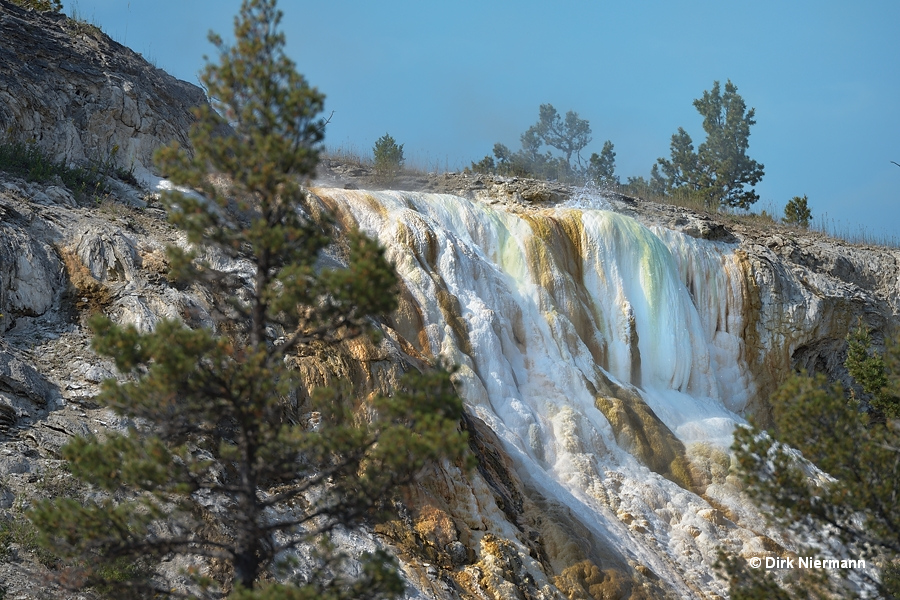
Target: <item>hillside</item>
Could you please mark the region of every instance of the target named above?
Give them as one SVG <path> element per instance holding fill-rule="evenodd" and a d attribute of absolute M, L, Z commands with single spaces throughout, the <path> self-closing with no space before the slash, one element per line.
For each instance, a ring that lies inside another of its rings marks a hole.
<path fill-rule="evenodd" d="M 398 518 L 337 537 L 352 555 L 383 546 L 400 558 L 412 598 L 713 598 L 726 596 L 728 587 L 711 568 L 720 545 L 746 557 L 790 554 L 799 541 L 771 528 L 740 492 L 727 453 L 731 427 L 749 417 L 768 422 L 770 393 L 793 369 L 804 368 L 844 380 L 845 336 L 859 319 L 876 330 L 876 344 L 900 315 L 900 250 L 859 246 L 784 227 L 764 227 L 620 195 L 592 193 L 549 183 L 463 174 L 407 175 L 398 182 L 405 190 L 379 191 L 363 169 L 330 160 L 322 164 L 310 193 L 345 228 L 356 226 L 383 243 L 403 279 L 400 309 L 376 322 L 382 340 L 347 343 L 337 355 L 294 357 L 307 384 L 348 379 L 360 397 L 391 389 L 403 371 L 445 358 L 461 366 L 457 382 L 468 411 L 459 426 L 468 432 L 479 467 L 468 473 L 453 464 L 435 465 L 415 488 L 397 497 Z M 146 331 L 163 317 L 179 318 L 194 328 L 211 324 L 209 290 L 173 286 L 166 278 L 165 245 L 187 243 L 167 222 L 150 156 L 156 146 L 175 140 L 188 145 L 189 108 L 205 100 L 200 89 L 165 74 L 98 31 L 54 15 L 29 12 L 0 0 L 0 129 L 69 162 L 115 160 L 143 180 L 143 187 L 113 180 L 99 197 L 79 195 L 58 181 L 31 182 L 0 172 L 0 588 L 8 599 L 77 597 L 49 582 L 55 563 L 34 545 L 21 514 L 36 497 L 88 495 L 67 473 L 58 449 L 74 436 L 123 430 L 129 423 L 93 401 L 104 379 L 118 376 L 111 361 L 92 352 L 86 319 L 97 311 Z M 175 559 L 159 567 L 174 587 L 187 585 Z M 300 554 L 298 572 L 311 559 Z"/>

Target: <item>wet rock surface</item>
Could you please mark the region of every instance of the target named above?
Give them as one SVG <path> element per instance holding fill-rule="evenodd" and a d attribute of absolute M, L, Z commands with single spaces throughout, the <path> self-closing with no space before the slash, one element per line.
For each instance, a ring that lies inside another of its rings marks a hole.
<path fill-rule="evenodd" d="M 96 401 L 102 380 L 118 376 L 110 360 L 93 353 L 85 318 L 99 310 L 116 320 L 149 331 L 160 318 L 181 318 L 198 326 L 208 320 L 209 297 L 201 290 L 177 290 L 166 283 L 164 245 L 183 242 L 151 194 L 145 196 L 149 208 L 141 210 L 109 199 L 100 205 L 71 206 L 65 201 L 45 203 L 40 186 L 0 175 L 0 314 L 0 473 L 0 516 L 15 517 L 34 499 L 68 490 L 58 451 L 71 437 L 121 429 L 128 424 Z M 518 482 L 501 445 L 485 425 L 472 417 L 467 426 L 481 467 L 469 476 L 452 464 L 432 471 L 405 507 L 407 516 L 365 535 L 368 544 L 386 544 L 403 558 L 403 571 L 413 585 L 409 597 L 460 598 L 479 588 L 499 597 L 514 589 L 525 599 L 577 597 L 581 589 L 594 588 L 661 598 L 667 593 L 650 567 L 631 563 L 606 549 L 571 544 L 579 525 L 577 516 L 560 514 L 551 501 Z M 684 233 L 728 231 L 727 243 L 743 254 L 756 331 L 747 338 L 758 359 L 759 378 L 775 382 L 795 366 L 809 366 L 841 377 L 843 337 L 856 318 L 879 327 L 897 319 L 897 251 L 880 248 L 866 248 L 827 240 L 815 234 L 787 231 L 776 233 L 720 223 L 711 216 L 615 197 L 609 202 L 653 226 L 683 219 Z M 423 359 L 421 345 L 405 339 L 386 322 L 381 346 L 361 342 L 349 345 L 341 354 L 298 361 L 297 367 L 308 382 L 325 384 L 339 377 L 350 378 L 363 395 L 388 391 L 402 372 Z M 16 548 L 0 564 L 0 581 L 13 572 L 47 573 L 28 548 Z M 650 536 L 656 535 L 644 520 L 626 511 L 619 518 L 631 531 Z M 517 210 L 541 210 L 545 204 L 504 198 L 496 200 Z M 11 598 L 32 598 L 13 584 Z M 764 416 L 766 406 L 747 407 Z M 613 509 L 619 503 L 611 492 L 608 501 Z"/>
<path fill-rule="evenodd" d="M 72 191 L 58 184 L 29 183 L 0 173 L 0 520 L 20 519 L 24 509 L 37 498 L 79 493 L 58 454 L 71 437 L 122 430 L 130 423 L 98 404 L 101 381 L 118 375 L 111 360 L 93 352 L 87 319 L 97 311 L 147 332 L 162 318 L 178 318 L 195 327 L 210 325 L 211 296 L 202 289 L 176 289 L 166 281 L 165 245 L 186 243 L 166 222 L 166 214 L 151 191 L 122 186 L 101 204 L 79 205 Z M 666 597 L 666 589 L 653 569 L 593 543 L 578 518 L 519 480 L 501 441 L 483 421 L 469 414 L 463 422 L 480 465 L 468 474 L 457 465 L 436 466 L 398 507 L 398 518 L 373 531 L 340 534 L 349 548 L 373 550 L 385 545 L 402 558 L 402 569 L 411 586 L 408 598 L 507 598 Z M 842 380 L 846 333 L 859 319 L 876 329 L 876 346 L 900 312 L 900 251 L 852 244 L 777 225 L 758 226 L 731 219 L 609 192 L 602 195 L 609 207 L 651 225 L 734 247 L 744 269 L 749 303 L 745 340 L 762 398 L 792 369 L 803 366 Z M 34 13 L 0 0 L 0 131 L 37 142 L 58 157 L 72 162 L 109 158 L 114 148 L 123 165 L 149 166 L 154 148 L 173 139 L 187 145 L 188 108 L 204 101 L 200 89 L 170 77 L 89 26 L 73 24 L 59 15 Z M 350 379 L 362 396 L 389 392 L 404 370 L 427 361 L 426 344 L 403 335 L 417 331 L 408 299 L 407 312 L 381 324 L 382 342 L 357 341 L 328 356 L 297 358 L 295 366 L 308 383 L 325 385 L 339 378 Z M 587 192 L 561 184 L 467 173 L 403 173 L 392 188 L 459 195 L 508 210 L 531 211 L 577 200 Z M 20 539 L 0 548 L 0 585 L 8 598 L 88 598 L 32 583 L 47 580 L 48 569 L 33 548 Z M 317 185 L 382 189 L 368 166 L 327 159 L 319 166 Z M 621 506 L 611 472 L 607 503 L 622 527 L 648 537 L 668 535 Z M 715 537 L 717 529 L 734 528 L 734 522 L 719 509 L 710 509 L 689 530 L 690 537 Z M 728 478 L 720 456 L 707 457 L 710 489 Z M 762 400 L 746 409 L 764 419 L 769 406 Z M 606 411 L 627 416 L 626 408 L 611 400 Z M 634 439 L 645 432 L 631 419 Z"/>
<path fill-rule="evenodd" d="M 751 298 L 747 320 L 754 328 L 745 332 L 751 356 L 749 361 L 759 385 L 759 400 L 747 407 L 749 414 L 756 414 L 765 425 L 770 409 L 764 399 L 795 369 L 826 373 L 830 379 L 850 382 L 844 365 L 847 333 L 860 322 L 874 330 L 873 341 L 876 349 L 883 349 L 884 335 L 900 315 L 900 249 L 852 243 L 817 232 L 787 226 L 764 219 L 696 211 L 689 208 L 647 201 L 612 190 L 592 189 L 523 179 L 464 172 L 458 173 L 421 173 L 399 177 L 392 188 L 450 194 L 501 206 L 507 210 L 536 210 L 561 204 L 579 206 L 585 197 L 602 198 L 603 206 L 634 218 L 648 226 L 662 227 L 695 238 L 728 244 L 739 251 L 747 276 L 746 294 Z M 369 165 L 323 160 L 315 184 L 349 188 L 381 189 Z"/>

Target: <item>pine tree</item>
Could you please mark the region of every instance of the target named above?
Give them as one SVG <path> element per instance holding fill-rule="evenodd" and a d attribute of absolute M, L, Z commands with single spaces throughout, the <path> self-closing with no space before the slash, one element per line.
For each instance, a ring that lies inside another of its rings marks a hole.
<path fill-rule="evenodd" d="M 593 153 L 589 159 L 588 174 L 588 179 L 599 185 L 615 185 L 619 183 L 618 178 L 615 173 L 615 159 L 616 155 L 612 141 L 606 140 L 600 154 Z"/>
<path fill-rule="evenodd" d="M 285 38 L 277 29 L 281 16 L 273 0 L 245 0 L 235 21 L 235 44 L 229 48 L 218 35 L 209 37 L 219 50 L 220 63 L 208 65 L 202 78 L 214 105 L 200 108 L 191 135 L 193 156 L 176 145 L 159 152 L 158 161 L 174 183 L 201 192 L 203 196 L 174 193 L 166 198 L 172 222 L 186 232 L 192 249 L 168 248 L 171 276 L 180 285 L 202 285 L 211 293 L 214 328 L 191 329 L 179 321 L 161 321 L 152 333 L 141 333 L 102 317 L 92 320 L 97 351 L 113 358 L 128 382 L 107 381 L 98 400 L 132 420 L 130 431 L 75 439 L 61 451 L 73 475 L 94 488 L 84 504 L 71 497 L 41 502 L 30 514 L 50 547 L 65 560 L 64 579 L 71 584 L 129 588 L 131 595 L 167 593 L 170 585 L 155 569 L 155 561 L 172 554 L 184 557 L 199 586 L 213 594 L 214 582 L 202 573 L 203 564 L 218 560 L 231 572 L 236 598 L 388 598 L 402 591 L 402 583 L 384 552 L 368 557 L 356 581 L 333 576 L 337 556 L 328 551 L 327 534 L 337 527 L 351 527 L 373 514 L 397 486 L 410 482 L 429 460 L 461 457 L 466 440 L 456 431 L 462 408 L 445 371 L 409 374 L 393 397 L 378 397 L 362 406 L 346 389 L 308 391 L 289 364 L 292 356 L 313 354 L 370 331 L 371 316 L 385 315 L 395 308 L 396 275 L 376 243 L 357 233 L 347 233 L 347 268 L 329 268 L 319 262 L 320 252 L 332 242 L 333 225 L 300 184 L 314 172 L 323 131 L 322 94 L 310 87 L 283 52 Z M 258 585 L 299 545 L 321 543 L 320 570 L 302 585 Z M 292 397 L 303 406 L 287 410 Z"/>
<path fill-rule="evenodd" d="M 855 390 L 850 391 L 855 400 L 866 400 L 874 410 L 889 418 L 900 418 L 900 399 L 898 395 L 900 386 L 892 386 L 890 370 L 884 356 L 871 350 L 871 336 L 869 331 L 860 320 L 854 330 L 847 335 L 848 348 L 845 366 L 857 385 L 863 390 L 862 398 L 857 398 Z M 898 355 L 897 348 L 891 348 L 887 359 L 897 361 Z"/>
<path fill-rule="evenodd" d="M 576 112 L 568 111 L 563 119 L 552 104 L 542 104 L 539 108 L 539 120 L 523 136 L 523 148 L 526 147 L 525 137 L 529 136 L 562 152 L 568 173 L 578 173 L 583 167 L 580 153 L 591 141 L 591 130 L 588 120 L 580 118 Z M 572 165 L 573 154 L 576 159 L 576 164 Z"/>
<path fill-rule="evenodd" d="M 470 168 L 476 172 L 489 172 L 508 176 L 531 177 L 562 181 L 581 181 L 590 176 L 591 165 L 584 165 L 580 153 L 592 141 L 589 121 L 580 118 L 576 112 L 568 111 L 563 119 L 551 104 L 542 104 L 539 109 L 539 120 L 520 136 L 521 149 L 514 153 L 501 143 L 494 144 L 493 157 L 487 156 L 477 163 L 473 162 Z M 603 168 L 614 167 L 614 154 L 611 142 L 607 141 L 604 146 L 602 158 L 605 162 Z M 554 156 L 546 146 L 560 151 L 563 156 Z M 602 155 L 594 154 L 599 162 Z"/>
<path fill-rule="evenodd" d="M 808 206 L 808 197 L 805 195 L 801 197 L 795 196 L 785 205 L 783 223 L 793 225 L 807 229 L 809 225 L 812 215 L 811 211 Z"/>
<path fill-rule="evenodd" d="M 700 171 L 698 163 L 698 157 L 694 150 L 693 142 L 690 136 L 683 128 L 679 128 L 677 132 L 672 137 L 670 148 L 671 161 L 660 159 L 651 174 L 653 180 L 657 182 L 657 187 L 662 187 L 666 193 L 671 193 L 681 189 L 698 190 L 700 186 Z"/>
<path fill-rule="evenodd" d="M 391 184 L 401 170 L 404 161 L 402 144 L 398 145 L 393 137 L 386 133 L 386 134 L 377 140 L 373 148 L 376 177 L 382 182 L 386 184 Z"/>
<path fill-rule="evenodd" d="M 702 97 L 694 100 L 693 104 L 703 118 L 703 127 L 707 137 L 695 153 L 692 140 L 685 130 L 681 128 L 673 135 L 671 145 L 671 161 L 660 157 L 657 162 L 660 171 L 657 175 L 663 182 L 667 193 L 679 192 L 694 195 L 702 199 L 708 208 L 715 209 L 721 206 L 747 208 L 758 200 L 759 196 L 752 187 L 764 176 L 764 166 L 747 156 L 750 128 L 754 123 L 755 109 L 747 109 L 744 100 L 737 92 L 737 87 L 728 80 L 723 94 L 718 81 L 714 82 L 712 90 L 704 92 Z"/>
<path fill-rule="evenodd" d="M 900 517 L 895 504 L 900 492 L 900 423 L 895 412 L 886 419 L 873 419 L 837 385 L 828 385 L 823 376 L 793 375 L 772 398 L 774 427 L 767 434 L 755 428 L 737 428 L 733 447 L 747 494 L 756 500 L 779 527 L 794 533 L 796 538 L 827 549 L 831 540 L 840 540 L 849 559 L 862 559 L 877 569 L 878 576 L 866 582 L 877 589 L 881 598 L 900 598 Z M 743 558 L 723 556 L 721 566 L 731 581 L 731 597 L 736 599 L 801 598 L 848 598 L 852 592 L 838 577 L 833 579 L 798 570 L 795 578 L 780 585 L 762 569 L 750 569 Z M 847 369 L 866 392 L 897 399 L 900 383 L 884 365 L 896 365 L 900 351 L 892 345 L 884 361 L 870 352 L 868 331 L 861 327 L 849 335 Z M 865 577 L 871 570 L 855 573 Z M 810 548 L 807 555 L 818 554 Z"/>

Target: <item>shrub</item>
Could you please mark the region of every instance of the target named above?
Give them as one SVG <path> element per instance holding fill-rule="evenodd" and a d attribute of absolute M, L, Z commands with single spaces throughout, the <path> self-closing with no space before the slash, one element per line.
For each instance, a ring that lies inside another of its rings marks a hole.
<path fill-rule="evenodd" d="M 62 10 L 62 4 L 61 0 L 10 0 L 15 4 L 27 9 L 39 11 L 49 11 L 58 12 Z"/>
<path fill-rule="evenodd" d="M 0 141 L 0 170 L 32 182 L 53 184 L 60 182 L 80 199 L 95 199 L 99 200 L 110 192 L 107 182 L 107 177 L 113 177 L 131 185 L 137 185 L 133 166 L 129 169 L 117 166 L 118 146 L 113 147 L 108 157 L 102 160 L 93 160 L 86 166 L 69 167 L 63 161 L 54 161 L 38 144 L 18 141 Z"/>

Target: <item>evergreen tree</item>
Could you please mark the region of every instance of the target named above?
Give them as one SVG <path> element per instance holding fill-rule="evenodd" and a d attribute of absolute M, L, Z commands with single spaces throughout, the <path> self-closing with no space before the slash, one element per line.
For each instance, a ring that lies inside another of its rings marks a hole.
<path fill-rule="evenodd" d="M 356 232 L 347 234 L 347 268 L 330 268 L 320 263 L 319 254 L 331 242 L 332 223 L 299 183 L 313 173 L 322 134 L 322 94 L 310 87 L 283 52 L 285 38 L 277 29 L 281 16 L 273 0 L 245 0 L 235 21 L 235 44 L 229 48 L 218 35 L 209 37 L 219 51 L 221 63 L 208 65 L 202 78 L 214 105 L 199 108 L 192 132 L 193 156 L 174 145 L 158 153 L 159 162 L 175 184 L 202 192 L 203 196 L 174 193 L 166 198 L 172 221 L 187 233 L 192 249 L 168 248 L 171 276 L 181 285 L 201 284 L 211 292 L 215 328 L 191 329 L 181 322 L 164 320 L 150 334 L 118 326 L 103 316 L 92 321 L 97 351 L 113 358 L 128 382 L 107 381 L 98 400 L 132 420 L 130 431 L 75 439 L 61 451 L 73 475 L 95 488 L 83 503 L 72 497 L 41 502 L 30 514 L 50 547 L 67 561 L 63 578 L 70 584 L 128 587 L 131 595 L 169 594 L 170 583 L 154 570 L 154 560 L 179 554 L 205 595 L 215 593 L 213 582 L 202 573 L 202 565 L 218 560 L 231 575 L 236 598 L 388 598 L 402 592 L 403 584 L 385 553 L 366 557 L 359 578 L 349 581 L 333 574 L 338 556 L 328 551 L 327 534 L 335 528 L 354 526 L 387 501 L 395 487 L 411 481 L 428 460 L 461 457 L 466 440 L 456 431 L 462 408 L 445 372 L 411 373 L 392 397 L 379 397 L 362 405 L 344 390 L 307 390 L 290 364 L 292 356 L 316 354 L 370 330 L 370 316 L 387 314 L 395 308 L 396 275 L 376 243 Z M 321 542 L 320 569 L 298 587 L 258 584 L 300 545 Z M 222 265 L 246 265 L 246 276 Z M 291 398 L 301 405 L 289 410 Z"/>
<path fill-rule="evenodd" d="M 690 136 L 683 128 L 679 128 L 677 132 L 672 137 L 670 148 L 671 161 L 660 159 L 651 171 L 651 180 L 668 194 L 683 190 L 696 191 L 700 189 L 700 170 L 698 162 L 698 156 L 694 150 L 693 142 Z"/>
<path fill-rule="evenodd" d="M 749 146 L 750 126 L 754 125 L 755 108 L 747 109 L 743 99 L 737 92 L 737 88 L 729 79 L 722 94 L 719 82 L 715 81 L 711 91 L 704 91 L 702 98 L 694 100 L 693 104 L 703 118 L 703 127 L 707 137 L 695 153 L 692 140 L 685 130 L 681 128 L 673 135 L 671 145 L 671 159 L 658 158 L 659 171 L 657 175 L 661 180 L 667 193 L 685 192 L 702 198 L 707 207 L 713 209 L 721 206 L 747 208 L 760 198 L 752 186 L 759 182 L 764 174 L 763 165 L 749 158 L 746 153 Z"/>
<path fill-rule="evenodd" d="M 895 411 L 886 419 L 874 419 L 846 395 L 839 385 L 828 385 L 823 376 L 796 375 L 789 379 L 772 398 L 774 428 L 767 434 L 754 428 L 737 428 L 733 447 L 747 491 L 772 517 L 779 526 L 796 534 L 796 538 L 821 548 L 833 548 L 829 541 L 835 539 L 843 544 L 846 559 L 863 559 L 877 568 L 878 576 L 868 581 L 883 598 L 900 598 L 900 515 L 895 504 L 900 492 L 900 422 Z M 722 566 L 731 580 L 731 597 L 736 599 L 801 598 L 844 598 L 853 594 L 844 579 L 830 579 L 798 570 L 795 578 L 779 585 L 761 569 L 748 569 L 744 559 L 722 556 Z M 896 398 L 900 385 L 885 364 L 896 365 L 900 351 L 893 345 L 884 362 L 869 352 L 868 332 L 860 327 L 848 337 L 847 369 L 867 392 Z"/>
<path fill-rule="evenodd" d="M 473 161 L 468 169 L 476 173 L 489 174 L 497 172 L 497 166 L 493 157 L 488 155 L 477 162 Z"/>
<path fill-rule="evenodd" d="M 845 365 L 849 373 L 862 391 L 862 396 L 858 397 L 855 390 L 850 391 L 856 401 L 866 401 L 878 413 L 876 417 L 884 416 L 895 419 L 900 418 L 900 385 L 892 385 L 891 373 L 898 373 L 890 368 L 884 356 L 872 351 L 870 332 L 860 320 L 854 330 L 847 335 L 848 348 Z M 888 360 L 894 360 L 894 367 L 899 354 L 898 349 L 889 345 Z"/>
<path fill-rule="evenodd" d="M 600 154 L 593 153 L 589 159 L 588 174 L 588 179 L 599 185 L 616 185 L 620 182 L 615 174 L 615 156 L 614 147 L 611 141 L 607 140 L 604 144 Z"/>
<path fill-rule="evenodd" d="M 808 228 L 812 216 L 811 211 L 808 207 L 808 197 L 805 195 L 801 197 L 795 196 L 785 205 L 783 223 L 804 228 Z"/>
<path fill-rule="evenodd" d="M 588 121 L 580 118 L 576 112 L 568 111 L 563 119 L 551 104 L 542 104 L 539 108 L 539 121 L 523 134 L 523 148 L 526 148 L 526 137 L 531 137 L 562 152 L 568 174 L 580 172 L 583 168 L 580 152 L 591 142 L 591 129 Z M 573 154 L 576 158 L 576 165 L 571 164 Z"/>
<path fill-rule="evenodd" d="M 622 188 L 625 193 L 633 195 L 640 198 L 649 198 L 655 195 L 663 195 L 663 192 L 658 189 L 655 185 L 656 182 L 652 179 L 649 181 L 642 176 L 629 176 Z M 651 171 L 651 178 L 655 171 L 656 165 Z"/>
<path fill-rule="evenodd" d="M 373 148 L 376 177 L 385 184 L 390 184 L 400 172 L 404 161 L 402 144 L 398 145 L 392 136 L 386 134 L 377 140 Z"/>

